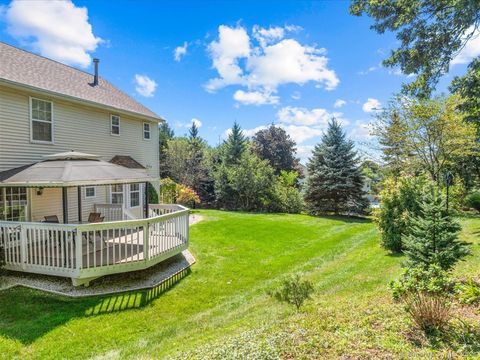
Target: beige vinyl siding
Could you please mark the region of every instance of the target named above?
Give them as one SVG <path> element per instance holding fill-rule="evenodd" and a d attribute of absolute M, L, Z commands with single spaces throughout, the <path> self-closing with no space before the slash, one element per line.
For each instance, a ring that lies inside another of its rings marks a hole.
<path fill-rule="evenodd" d="M 151 141 L 143 140 L 143 126 L 144 120 L 120 115 L 120 136 L 111 136 L 110 131 L 110 112 L 55 99 L 49 97 L 11 89 L 3 86 L 0 90 L 0 171 L 10 169 L 42 160 L 41 156 L 71 150 L 96 154 L 108 161 L 116 155 L 126 155 L 130 156 L 146 167 L 151 175 L 158 176 L 159 172 L 158 163 L 158 135 L 158 128 L 156 122 L 152 122 L 151 131 Z M 38 144 L 30 142 L 30 127 L 29 100 L 30 96 L 53 102 L 54 136 L 54 144 Z"/>

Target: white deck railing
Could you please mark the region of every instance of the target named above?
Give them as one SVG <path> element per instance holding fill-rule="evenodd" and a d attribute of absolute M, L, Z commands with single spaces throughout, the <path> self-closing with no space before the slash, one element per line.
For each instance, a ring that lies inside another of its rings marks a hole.
<path fill-rule="evenodd" d="M 54 224 L 0 221 L 0 244 L 3 249 L 7 269 L 12 270 L 70 277 L 76 285 L 100 276 L 116 273 L 144 269 L 181 252 L 188 247 L 189 229 L 189 210 L 179 205 L 150 205 L 149 210 L 150 217 L 146 219 L 127 220 L 85 224 Z"/>

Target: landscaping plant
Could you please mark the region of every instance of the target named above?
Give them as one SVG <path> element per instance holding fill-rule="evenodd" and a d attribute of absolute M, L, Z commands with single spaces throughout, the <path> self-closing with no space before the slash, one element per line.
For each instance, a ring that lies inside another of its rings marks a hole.
<path fill-rule="evenodd" d="M 380 194 L 381 204 L 380 208 L 375 213 L 375 219 L 381 234 L 382 246 L 386 249 L 394 253 L 401 253 L 404 248 L 403 244 L 405 236 L 410 228 L 410 219 L 418 214 L 420 210 L 421 194 L 428 180 L 424 177 L 403 177 L 398 179 L 391 177 L 386 179 L 383 183 L 383 189 Z"/>
<path fill-rule="evenodd" d="M 466 204 L 467 206 L 476 210 L 480 212 L 480 192 L 477 191 L 468 195 L 466 199 Z"/>
<path fill-rule="evenodd" d="M 432 188 L 424 194 L 424 198 L 420 206 L 420 213 L 411 218 L 409 232 L 405 239 L 404 245 L 407 258 L 406 266 L 411 267 L 420 267 L 427 268 L 432 265 L 436 265 L 445 270 L 449 270 L 453 268 L 458 261 L 470 254 L 470 244 L 463 241 L 458 240 L 458 235 L 461 228 L 459 224 L 451 218 L 447 209 L 442 195 L 436 189 Z"/>
<path fill-rule="evenodd" d="M 456 289 L 458 296 L 459 301 L 462 303 L 472 305 L 480 305 L 480 284 L 476 282 L 472 279 L 471 279 L 465 283 L 461 283 L 457 285 Z"/>
<path fill-rule="evenodd" d="M 277 299 L 277 300 L 281 302 L 285 302 L 294 305 L 298 311 L 305 301 L 311 298 L 311 294 L 313 293 L 314 289 L 312 284 L 310 281 L 301 279 L 300 275 L 296 274 L 295 276 L 288 278 L 284 279 L 280 288 L 270 293 L 270 295 Z"/>
<path fill-rule="evenodd" d="M 431 265 L 427 267 L 419 267 L 407 268 L 399 280 L 391 283 L 394 299 L 403 303 L 407 312 L 420 329 L 428 333 L 436 330 L 440 330 L 446 326 L 451 316 L 450 307 L 450 293 L 453 286 L 447 272 L 437 265 Z"/>

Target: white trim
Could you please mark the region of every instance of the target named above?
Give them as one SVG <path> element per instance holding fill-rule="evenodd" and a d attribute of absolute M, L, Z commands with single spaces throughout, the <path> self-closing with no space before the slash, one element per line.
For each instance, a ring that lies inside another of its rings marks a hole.
<path fill-rule="evenodd" d="M 53 102 L 49 100 L 42 99 L 40 98 L 29 96 L 29 117 L 30 139 L 30 143 L 43 144 L 51 145 L 55 144 L 54 139 L 54 111 Z M 41 120 L 37 119 L 33 119 L 32 114 L 32 101 L 33 99 L 45 102 L 50 103 L 51 109 L 51 121 Z M 35 140 L 33 138 L 33 121 L 47 123 L 51 125 L 51 141 Z"/>
<path fill-rule="evenodd" d="M 142 114 L 136 112 L 130 111 L 112 106 L 102 104 L 97 102 L 76 97 L 64 94 L 49 90 L 42 89 L 37 87 L 24 84 L 9 80 L 4 79 L 0 79 L 0 83 L 11 88 L 24 90 L 26 89 L 32 92 L 38 93 L 41 96 L 48 94 L 56 98 L 65 100 L 79 104 L 88 105 L 97 108 L 121 113 L 125 115 L 130 116 L 137 118 L 144 119 L 154 122 L 159 123 L 165 122 L 165 119 L 159 117 L 155 117 Z"/>
<path fill-rule="evenodd" d="M 87 199 L 91 199 L 96 198 L 96 187 L 94 186 L 85 186 L 84 189 L 84 198 Z M 88 188 L 92 188 L 94 191 L 92 196 L 88 196 L 87 193 L 87 189 L 90 189 Z"/>
<path fill-rule="evenodd" d="M 142 134 L 143 140 L 150 141 L 151 139 L 151 124 L 147 122 L 143 122 L 142 127 Z M 145 129 L 145 125 L 148 125 L 148 133 L 149 137 L 147 139 L 145 136 L 146 131 Z"/>
<path fill-rule="evenodd" d="M 135 183 L 133 184 L 129 184 L 128 187 L 128 208 L 133 209 L 141 207 L 142 203 L 142 188 L 141 183 Z M 139 195 L 139 201 L 138 205 L 134 206 L 131 205 L 131 199 L 132 191 L 131 189 L 132 185 L 138 185 L 138 190 L 135 190 L 132 192 L 140 194 Z"/>
<path fill-rule="evenodd" d="M 110 135 L 115 136 L 120 136 L 121 132 L 121 119 L 119 115 L 110 114 Z M 113 125 L 113 117 L 119 118 L 118 119 L 118 125 Z M 112 130 L 113 126 L 118 127 L 118 134 L 113 133 Z"/>
<path fill-rule="evenodd" d="M 125 184 L 111 184 L 109 187 L 109 202 L 110 204 L 114 204 L 112 201 L 112 195 L 113 193 L 118 194 L 122 193 L 122 202 L 121 204 L 115 203 L 117 205 L 122 205 L 122 207 L 125 207 L 125 186 L 123 186 Z M 114 192 L 112 190 L 112 185 L 122 185 L 122 189 L 121 193 L 120 191 Z"/>

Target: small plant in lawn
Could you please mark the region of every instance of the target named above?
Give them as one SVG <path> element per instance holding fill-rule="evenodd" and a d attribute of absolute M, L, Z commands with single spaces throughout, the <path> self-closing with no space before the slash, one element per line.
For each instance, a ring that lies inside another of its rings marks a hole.
<path fill-rule="evenodd" d="M 394 299 L 403 303 L 407 312 L 412 318 L 419 328 L 428 333 L 445 328 L 451 316 L 450 307 L 450 294 L 454 285 L 446 272 L 436 265 L 432 265 L 427 268 L 421 267 L 408 268 L 402 275 L 400 279 L 391 283 Z"/>
<path fill-rule="evenodd" d="M 480 284 L 476 283 L 473 279 L 471 279 L 465 283 L 461 283 L 456 286 L 456 293 L 457 291 L 459 302 L 470 305 L 476 305 L 480 304 Z"/>
<path fill-rule="evenodd" d="M 298 274 L 292 277 L 284 279 L 280 288 L 276 290 L 268 293 L 273 297 L 281 302 L 285 302 L 294 305 L 298 311 L 305 301 L 311 298 L 311 294 L 313 293 L 314 289 L 312 284 L 310 281 L 300 279 L 302 278 Z"/>

